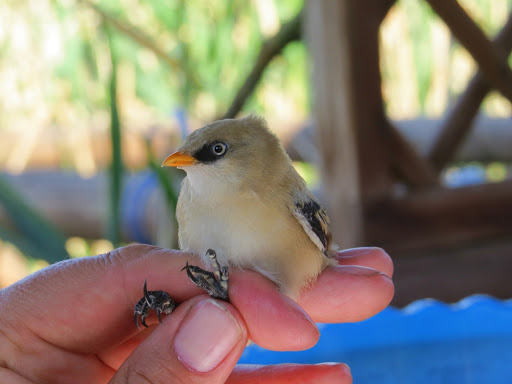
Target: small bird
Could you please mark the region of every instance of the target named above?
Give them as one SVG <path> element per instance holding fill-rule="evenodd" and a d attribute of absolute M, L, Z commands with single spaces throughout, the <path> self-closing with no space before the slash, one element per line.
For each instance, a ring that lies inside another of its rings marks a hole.
<path fill-rule="evenodd" d="M 327 214 L 307 187 L 301 176 L 297 173 L 277 136 L 270 131 L 265 120 L 257 115 L 250 115 L 240 119 L 228 119 L 216 121 L 190 134 L 176 152 L 167 157 L 161 165 L 183 169 L 187 174 L 182 183 L 176 211 L 180 249 L 200 255 L 204 264 L 214 270 L 213 274 L 195 266 L 186 266 L 189 277 L 197 285 L 207 290 L 211 296 L 227 300 L 228 267 L 255 270 L 275 282 L 283 293 L 296 300 L 303 289 L 312 283 L 326 266 L 336 264 L 332 256 L 336 248 L 332 241 Z M 144 288 L 144 296 L 135 308 L 136 325 L 138 313 L 142 315 L 143 325 L 148 309 L 156 309 L 159 316 L 161 312 L 168 313 L 178 304 L 161 305 L 163 301 L 171 303 L 170 298 L 164 291 L 148 291 Z"/>
<path fill-rule="evenodd" d="M 182 185 L 177 207 L 178 234 L 180 248 L 200 255 L 207 266 L 211 261 L 207 251 L 213 248 L 221 267 L 231 267 L 255 270 L 274 281 L 284 293 L 295 299 L 302 289 L 313 282 L 325 266 L 334 264 L 331 256 L 334 250 L 326 212 L 307 188 L 305 182 L 297 172 L 276 135 L 271 132 L 263 118 L 255 115 L 250 115 L 244 118 L 216 121 L 190 134 L 177 151 L 165 159 L 162 165 L 181 168 L 187 173 Z"/>

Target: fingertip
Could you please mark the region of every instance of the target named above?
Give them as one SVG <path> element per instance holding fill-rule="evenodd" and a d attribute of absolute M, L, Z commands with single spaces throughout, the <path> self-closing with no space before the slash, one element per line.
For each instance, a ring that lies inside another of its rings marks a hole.
<path fill-rule="evenodd" d="M 316 322 L 329 323 L 354 322 L 366 319 L 376 314 L 388 306 L 394 296 L 394 286 L 392 280 L 386 275 L 369 267 L 351 266 L 327 267 L 320 276 L 314 286 L 300 297 L 299 303 L 310 315 Z"/>
<path fill-rule="evenodd" d="M 393 276 L 394 268 L 393 262 L 390 256 L 384 249 L 377 247 L 360 247 L 340 251 L 335 254 L 334 257 L 337 261 L 339 265 L 359 265 L 369 267 L 380 271 L 391 277 Z"/>

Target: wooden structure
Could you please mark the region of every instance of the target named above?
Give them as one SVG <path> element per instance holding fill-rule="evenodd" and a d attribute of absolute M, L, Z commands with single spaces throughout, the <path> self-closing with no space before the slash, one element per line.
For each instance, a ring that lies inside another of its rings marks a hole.
<path fill-rule="evenodd" d="M 313 80 L 315 88 L 315 117 L 318 130 L 325 195 L 336 239 L 345 247 L 360 245 L 378 245 L 388 250 L 395 260 L 397 293 L 394 304 L 402 305 L 421 297 L 429 296 L 451 301 L 476 292 L 493 294 L 501 297 L 512 296 L 512 285 L 506 271 L 512 271 L 512 181 L 451 189 L 444 188 L 439 181 L 440 172 L 452 159 L 467 133 L 483 99 L 494 88 L 512 102 L 512 73 L 506 61 L 512 48 L 512 16 L 492 42 L 488 38 L 455 0 L 426 0 L 478 64 L 479 69 L 460 98 L 441 123 L 440 132 L 426 156 L 421 156 L 399 132 L 385 115 L 382 101 L 378 38 L 379 27 L 394 1 L 390 0 L 328 1 L 308 1 L 305 14 L 305 29 L 313 64 Z"/>

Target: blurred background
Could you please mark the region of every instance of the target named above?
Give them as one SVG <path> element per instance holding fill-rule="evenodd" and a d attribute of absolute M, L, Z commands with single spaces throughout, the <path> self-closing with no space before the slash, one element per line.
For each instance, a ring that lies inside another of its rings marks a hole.
<path fill-rule="evenodd" d="M 262 114 L 283 141 L 301 175 L 326 203 L 332 216 L 340 216 L 326 190 L 326 158 L 316 141 L 317 127 L 321 123 L 314 71 L 320 71 L 315 52 L 315 19 L 303 13 L 316 11 L 301 0 L 212 0 L 207 2 L 196 0 L 143 1 L 137 0 L 2 0 L 0 10 L 0 289 L 44 266 L 65 258 L 98 254 L 135 241 L 176 248 L 175 205 L 182 173 L 158 167 L 163 159 L 173 151 L 187 133 L 221 117 L 243 115 L 252 112 Z M 478 63 L 426 1 L 400 0 L 389 4 L 378 30 L 380 85 L 384 113 L 419 156 L 426 156 L 452 106 L 456 104 L 478 71 Z M 512 144 L 510 100 L 493 90 L 484 97 L 473 125 L 473 134 L 439 172 L 438 187 L 445 189 L 504 182 L 511 177 Z M 455 241 L 432 244 L 425 240 L 397 250 L 397 267 L 405 272 L 439 268 L 434 259 L 463 248 Z M 459 4 L 490 40 L 507 22 L 512 0 L 460 0 Z M 362 235 L 340 242 L 343 247 L 358 245 L 381 245 L 392 249 L 401 235 L 399 226 L 389 242 L 374 229 L 365 232 L 365 221 L 380 213 L 360 214 Z M 406 194 L 416 189 L 401 178 L 392 179 L 391 193 L 382 201 L 395 203 Z M 438 295 L 425 289 L 410 290 L 405 279 L 396 304 L 403 305 L 419 297 Z M 482 284 L 440 298 L 452 301 L 476 290 L 506 296 L 506 291 Z M 473 252 L 483 246 L 457 236 Z M 410 255 L 428 255 L 412 263 Z M 429 274 L 417 280 L 428 286 Z M 504 267 L 499 261 L 494 261 L 497 269 Z M 304 33 L 304 16 L 309 25 Z M 465 265 L 462 258 L 453 265 Z M 500 227 L 499 239 L 506 237 Z"/>

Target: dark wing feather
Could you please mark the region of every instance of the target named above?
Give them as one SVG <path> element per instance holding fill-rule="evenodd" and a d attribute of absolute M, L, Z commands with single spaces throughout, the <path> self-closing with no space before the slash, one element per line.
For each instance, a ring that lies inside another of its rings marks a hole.
<path fill-rule="evenodd" d="M 309 237 L 318 248 L 327 256 L 332 242 L 332 238 L 329 226 L 329 219 L 324 208 L 322 208 L 318 202 L 310 198 L 303 200 L 302 199 L 295 202 L 295 206 L 294 215 L 302 226 Z"/>

